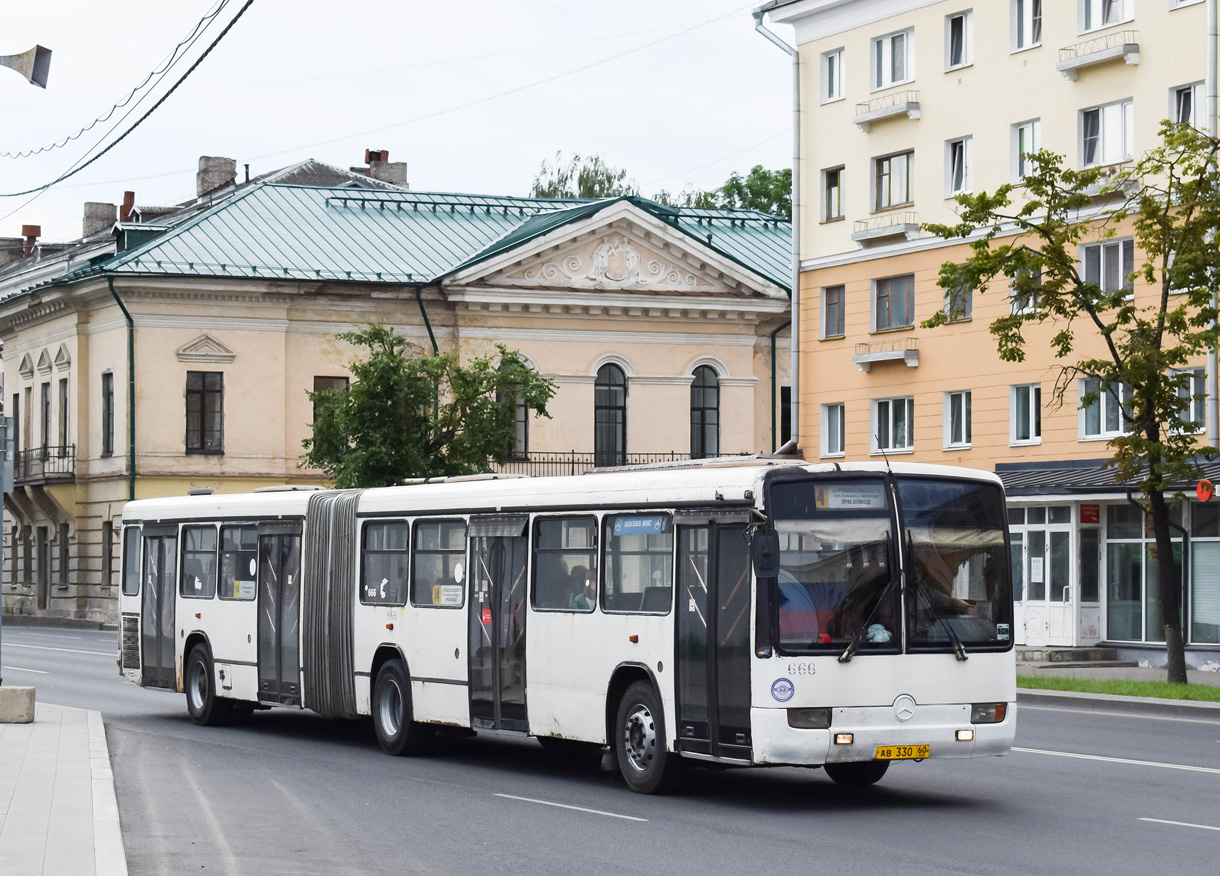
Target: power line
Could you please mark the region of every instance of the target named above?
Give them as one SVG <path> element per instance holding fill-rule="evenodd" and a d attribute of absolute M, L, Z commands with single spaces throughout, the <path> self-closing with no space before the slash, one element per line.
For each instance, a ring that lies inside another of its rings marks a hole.
<path fill-rule="evenodd" d="M 108 120 L 120 109 L 126 106 L 154 77 L 162 75 L 179 60 L 179 52 L 185 45 L 189 51 L 188 42 L 192 45 L 200 32 L 229 4 L 232 0 L 221 0 L 216 7 L 197 22 L 191 33 L 174 47 L 162 66 L 152 71 L 119 102 L 114 104 L 102 115 L 97 117 L 87 125 L 62 139 L 40 147 L 16 152 L 0 151 L 0 158 L 16 159 L 29 157 L 63 147 L 80 137 L 99 124 Z"/>
<path fill-rule="evenodd" d="M 773 134 L 757 142 L 742 148 L 737 151 L 690 169 L 664 177 L 641 183 L 642 185 L 650 186 L 693 173 L 735 157 L 774 140 L 788 133 L 788 128 Z"/>

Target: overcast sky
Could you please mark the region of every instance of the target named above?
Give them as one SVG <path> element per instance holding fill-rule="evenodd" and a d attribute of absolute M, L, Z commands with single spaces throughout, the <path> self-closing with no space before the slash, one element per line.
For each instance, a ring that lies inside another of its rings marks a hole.
<path fill-rule="evenodd" d="M 626 167 L 644 192 L 719 185 L 734 170 L 790 164 L 789 58 L 754 32 L 748 5 L 728 0 L 619 0 L 612 4 L 551 0 L 468 0 L 462 3 L 346 3 L 318 0 L 256 0 L 225 39 L 167 102 L 123 142 L 83 172 L 36 198 L 0 198 L 0 236 L 17 236 L 22 224 L 41 224 L 45 241 L 79 237 L 83 201 L 119 202 L 125 189 L 136 190 L 138 204 L 174 203 L 193 196 L 198 155 L 223 155 L 251 165 L 252 176 L 310 157 L 343 167 L 361 164 L 365 148 L 389 149 L 391 161 L 408 161 L 410 186 L 417 190 L 526 194 L 542 160 L 558 151 L 602 154 L 611 165 Z M 0 68 L 0 151 L 17 152 L 63 139 L 125 97 L 220 0 L 0 0 L 0 54 L 17 53 L 39 43 L 54 50 L 48 89 L 41 90 Z M 126 109 L 66 146 L 31 158 L 0 158 L 0 193 L 47 183 L 72 165 L 116 123 Z M 186 58 L 127 122 L 134 121 L 188 67 L 246 0 L 232 0 Z"/>

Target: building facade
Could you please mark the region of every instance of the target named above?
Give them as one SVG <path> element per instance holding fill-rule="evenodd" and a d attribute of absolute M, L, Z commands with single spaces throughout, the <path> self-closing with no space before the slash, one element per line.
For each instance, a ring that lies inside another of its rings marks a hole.
<path fill-rule="evenodd" d="M 1107 395 L 1085 411 L 1078 405 L 1089 383 L 1072 380 L 1059 404 L 1055 401 L 1056 363 L 1049 346 L 1056 328 L 1048 323 L 1029 329 L 1025 363 L 1001 362 L 989 327 L 994 319 L 1037 303 L 1015 300 L 1006 287 L 948 295 L 938 284 L 939 266 L 968 257 L 968 246 L 921 232 L 921 223 L 955 223 L 955 197 L 1021 181 L 1030 152 L 1048 148 L 1076 168 L 1120 168 L 1156 144 L 1162 119 L 1201 125 L 1206 55 L 1204 4 L 1195 0 L 992 0 L 982 3 L 935 0 L 781 0 L 761 6 L 773 22 L 793 25 L 801 63 L 802 174 L 800 438 L 810 460 L 886 455 L 993 470 L 1005 479 L 1010 501 L 1018 643 L 1081 646 L 1106 641 L 1155 654 L 1163 634 L 1146 522 L 1102 464 L 1110 456 L 1106 442 L 1122 429 L 1118 399 Z M 1220 639 L 1220 562 L 1214 507 L 1190 501 L 1182 511 L 1187 577 L 1185 629 L 1195 663 Z M 1120 226 L 1116 237 L 1088 240 L 1079 250 L 1083 275 L 1107 289 L 1129 284 L 1137 303 L 1152 292 L 1129 278 L 1136 258 L 1130 232 Z M 922 330 L 919 323 L 948 306 L 954 316 L 946 326 Z M 1101 343 L 1078 331 L 1078 355 Z M 1201 403 L 1190 413 L 1201 431 L 1205 416 Z M 1202 361 L 1195 385 L 1203 392 Z"/>

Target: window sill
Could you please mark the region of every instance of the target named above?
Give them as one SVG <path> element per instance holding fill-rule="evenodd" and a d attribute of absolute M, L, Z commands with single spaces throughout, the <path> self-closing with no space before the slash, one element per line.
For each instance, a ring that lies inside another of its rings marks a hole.
<path fill-rule="evenodd" d="M 959 65 L 946 67 L 944 71 L 947 74 L 956 72 L 973 67 L 973 60 Z"/>
<path fill-rule="evenodd" d="M 840 334 L 826 335 L 821 337 L 820 340 L 826 341 L 835 340 L 840 340 L 845 338 L 845 333 L 838 333 Z"/>
<path fill-rule="evenodd" d="M 839 222 L 845 221 L 845 215 L 842 215 L 830 218 L 827 218 L 820 220 L 819 224 L 831 224 Z"/>
<path fill-rule="evenodd" d="M 878 328 L 873 329 L 869 334 L 885 334 L 903 331 L 909 331 L 914 329 L 914 324 L 907 324 L 907 325 Z"/>
<path fill-rule="evenodd" d="M 915 78 L 912 77 L 911 79 L 895 81 L 890 82 L 870 89 L 870 94 L 876 94 L 894 88 L 905 86 L 915 82 Z"/>
<path fill-rule="evenodd" d="M 972 317 L 961 317 L 963 318 L 947 319 L 946 321 L 946 325 L 968 324 L 972 322 Z"/>
<path fill-rule="evenodd" d="M 1094 435 L 1085 435 L 1078 437 L 1078 442 L 1106 442 L 1114 438 L 1121 437 L 1130 433 L 1112 433 L 1114 434 Z"/>
<path fill-rule="evenodd" d="M 886 449 L 883 451 L 879 449 L 870 450 L 870 456 L 876 456 L 912 454 L 914 453 L 914 447 L 898 449 Z"/>
<path fill-rule="evenodd" d="M 973 195 L 973 190 L 961 190 L 963 191 L 951 192 L 945 196 L 944 200 L 949 201 L 953 201 L 958 197 L 964 195 Z"/>
<path fill-rule="evenodd" d="M 184 453 L 188 456 L 224 456 L 224 450 L 197 450 L 187 449 Z"/>
<path fill-rule="evenodd" d="M 957 444 L 953 445 L 947 445 L 941 448 L 945 452 L 952 452 L 968 450 L 972 449 L 972 444 Z"/>
<path fill-rule="evenodd" d="M 1082 30 L 1078 31 L 1078 36 L 1084 36 L 1092 34 L 1097 34 L 1107 30 L 1129 24 L 1135 21 L 1133 16 L 1132 18 L 1119 21 L 1109 22 L 1088 30 Z"/>
<path fill-rule="evenodd" d="M 845 96 L 842 95 L 837 97 L 827 98 L 821 100 L 819 105 L 824 106 L 839 102 L 843 102 L 845 100 Z"/>
<path fill-rule="evenodd" d="M 836 453 L 821 453 L 819 458 L 824 459 L 840 459 L 845 458 L 846 455 L 845 452 L 840 452 Z"/>
<path fill-rule="evenodd" d="M 1027 46 L 1019 47 L 1015 47 L 1010 50 L 1010 54 L 1017 54 L 1027 52 L 1036 49 L 1041 48 L 1043 44 L 1040 42 Z"/>
<path fill-rule="evenodd" d="M 1041 438 L 1029 440 L 1010 440 L 1009 447 L 1025 447 L 1040 446 L 1042 442 Z"/>
<path fill-rule="evenodd" d="M 887 213 L 904 209 L 913 206 L 914 200 L 883 206 L 877 206 L 869 212 L 872 215 L 883 215 Z"/>

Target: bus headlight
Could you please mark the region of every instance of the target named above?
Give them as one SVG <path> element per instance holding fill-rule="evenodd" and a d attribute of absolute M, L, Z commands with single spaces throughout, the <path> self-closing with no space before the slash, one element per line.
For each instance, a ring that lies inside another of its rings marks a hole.
<path fill-rule="evenodd" d="M 801 729 L 828 729 L 831 725 L 831 708 L 791 708 L 786 711 L 789 727 Z"/>
<path fill-rule="evenodd" d="M 973 704 L 971 714 L 971 723 L 975 724 L 998 723 L 1005 721 L 1007 703 L 988 703 L 986 704 Z"/>

